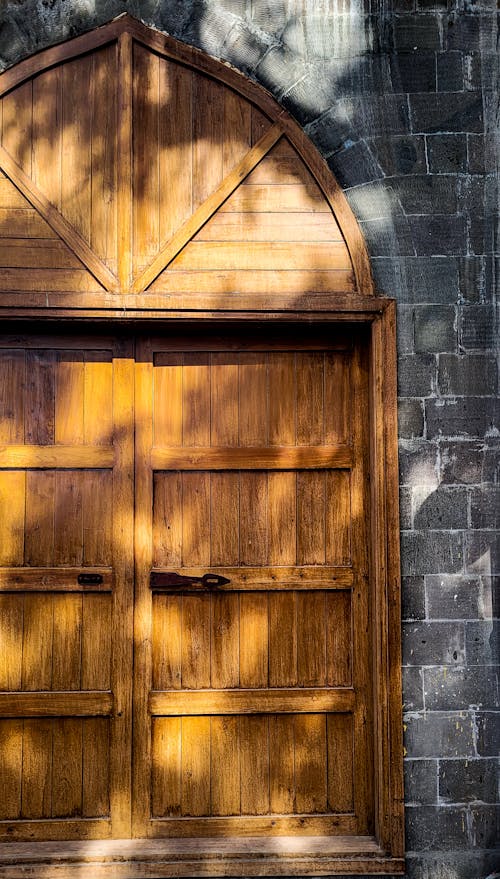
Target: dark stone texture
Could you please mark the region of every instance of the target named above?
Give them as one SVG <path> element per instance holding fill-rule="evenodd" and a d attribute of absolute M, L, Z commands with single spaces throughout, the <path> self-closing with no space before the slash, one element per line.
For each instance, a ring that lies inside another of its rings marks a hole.
<path fill-rule="evenodd" d="M 365 236 L 370 253 L 374 256 L 386 256 L 391 255 L 392 257 L 413 255 L 415 251 L 409 219 L 401 215 L 396 223 L 390 218 L 384 218 L 370 221 L 360 222 L 361 228 Z"/>
<path fill-rule="evenodd" d="M 496 26 L 495 16 L 483 14 L 483 16 L 456 14 L 448 19 L 448 25 L 446 33 L 446 50 L 451 51 L 456 50 L 464 52 L 471 52 L 481 50 L 485 52 L 494 51 Z"/>
<path fill-rule="evenodd" d="M 496 436 L 499 427 L 500 405 L 498 398 L 488 397 L 461 397 L 457 398 L 438 400 L 430 399 L 425 402 L 426 412 L 427 434 L 430 438 L 442 435 L 451 437 L 468 436 L 474 437 L 492 435 Z"/>
<path fill-rule="evenodd" d="M 398 351 L 402 353 L 408 353 L 413 351 L 413 339 L 414 335 L 413 328 L 413 310 L 404 306 L 398 306 L 397 311 L 397 323 L 396 321 Z"/>
<path fill-rule="evenodd" d="M 496 531 L 471 531 L 466 534 L 465 555 L 465 560 L 467 569 L 486 576 L 500 574 L 500 532 Z"/>
<path fill-rule="evenodd" d="M 476 441 L 464 441 L 450 442 L 445 440 L 440 447 L 440 476 L 443 484 L 454 484 L 458 483 L 471 485 L 485 481 L 492 481 L 487 478 L 485 470 L 485 463 L 487 452 L 485 445 Z"/>
<path fill-rule="evenodd" d="M 410 439 L 423 436 L 424 428 L 423 410 L 424 406 L 423 401 L 416 399 L 401 399 L 398 403 L 398 432 L 400 437 Z"/>
<path fill-rule="evenodd" d="M 459 255 L 467 251 L 468 233 L 466 218 L 461 215 L 447 215 L 441 216 L 435 215 L 412 216 L 408 217 L 408 222 L 413 252 L 419 255 L 439 256 L 450 255 Z"/>
<path fill-rule="evenodd" d="M 403 689 L 403 707 L 405 711 L 421 711 L 424 707 L 423 682 L 422 670 L 418 667 L 403 667 L 402 671 Z"/>
<path fill-rule="evenodd" d="M 498 879 L 497 869 L 498 865 L 498 848 L 491 850 L 450 852 L 424 853 L 407 853 L 406 866 L 406 879 Z"/>
<path fill-rule="evenodd" d="M 380 168 L 376 160 L 370 151 L 365 141 L 358 141 L 358 142 L 348 146 L 331 156 L 329 160 L 329 164 L 339 181 L 344 185 L 357 186 L 365 183 L 366 180 L 372 180 L 383 177 L 383 173 Z"/>
<path fill-rule="evenodd" d="M 439 480 L 440 462 L 440 452 L 437 444 L 423 440 L 407 441 L 401 440 L 399 447 L 399 457 L 400 479 L 401 484 L 429 486 L 429 491 L 434 490 Z"/>
<path fill-rule="evenodd" d="M 425 707 L 430 710 L 443 710 L 448 711 L 468 709 L 474 706 L 483 710 L 498 708 L 498 677 L 494 670 L 488 667 L 471 667 L 423 668 Z"/>
<path fill-rule="evenodd" d="M 460 298 L 463 303 L 484 303 L 494 298 L 495 278 L 494 280 L 495 269 L 493 256 L 469 256 L 465 257 L 460 257 L 458 261 Z"/>
<path fill-rule="evenodd" d="M 462 569 L 463 561 L 462 537 L 460 533 L 436 531 L 414 532 L 403 532 L 401 536 L 402 552 L 402 567 L 405 575 L 417 575 L 439 573 L 454 573 Z"/>
<path fill-rule="evenodd" d="M 439 796 L 441 801 L 448 803 L 460 803 L 475 802 L 496 803 L 499 764 L 497 760 L 487 759 L 477 759 L 475 760 L 445 760 L 440 762 L 439 769 Z"/>
<path fill-rule="evenodd" d="M 455 51 L 449 52 L 438 53 L 436 58 L 437 64 L 437 92 L 458 92 L 463 90 L 464 86 L 464 70 L 463 53 Z"/>
<path fill-rule="evenodd" d="M 476 719 L 473 714 L 465 711 L 452 713 L 436 711 L 419 714 L 410 713 L 404 716 L 404 738 L 406 751 L 409 757 L 419 758 L 440 757 L 466 758 L 475 756 Z M 488 736 L 491 727 L 487 729 Z"/>
<path fill-rule="evenodd" d="M 473 619 L 485 616 L 491 616 L 491 585 L 483 583 L 480 577 L 467 576 L 462 574 L 454 575 L 429 575 L 425 577 L 425 585 L 427 612 L 428 618 L 447 619 Z"/>
<path fill-rule="evenodd" d="M 487 305 L 472 305 L 462 308 L 459 315 L 460 323 L 460 342 L 461 346 L 465 351 L 482 350 L 495 347 L 498 342 L 499 336 L 498 320 L 494 307 Z"/>
<path fill-rule="evenodd" d="M 435 530 L 458 529 L 466 529 L 468 520 L 467 509 L 467 496 L 465 488 L 441 486 L 429 494 L 426 486 L 421 490 L 417 485 L 414 489 L 414 503 L 415 507 L 413 525 L 418 530 L 431 529 Z"/>
<path fill-rule="evenodd" d="M 500 528 L 500 485 L 485 485 L 474 489 L 470 492 L 470 527 L 474 529 L 486 530 L 487 529 L 496 529 Z"/>
<path fill-rule="evenodd" d="M 471 395 L 482 396 L 494 395 L 497 390 L 497 364 L 494 356 L 473 355 L 465 356 L 461 355 L 441 354 L 439 358 L 438 377 L 438 388 L 440 393 L 444 395 L 454 395 L 467 396 Z"/>
<path fill-rule="evenodd" d="M 399 492 L 399 501 L 400 527 L 404 530 L 411 530 L 412 526 L 412 489 L 407 486 L 401 486 Z"/>
<path fill-rule="evenodd" d="M 425 618 L 425 582 L 423 576 L 402 577 L 402 619 L 406 621 L 413 620 L 421 620 Z"/>
<path fill-rule="evenodd" d="M 421 52 L 417 55 L 413 52 L 402 52 L 390 56 L 391 81 L 394 91 L 407 93 L 414 92 L 436 92 L 436 54 L 432 52 Z"/>
<path fill-rule="evenodd" d="M 433 806 L 408 806 L 406 812 L 406 841 L 409 849 L 428 850 L 459 850 L 493 848 L 497 840 L 496 831 L 497 831 L 495 811 L 490 808 L 476 807 L 466 810 L 462 807 L 449 807 L 444 809 Z"/>
<path fill-rule="evenodd" d="M 462 173 L 466 171 L 467 167 L 467 142 L 465 134 L 438 134 L 427 136 L 427 151 L 430 172 L 434 174 L 449 173 Z"/>
<path fill-rule="evenodd" d="M 466 623 L 466 660 L 468 665 L 497 665 L 499 658 L 500 640 L 500 620 L 491 620 L 489 621 L 475 621 Z"/>
<path fill-rule="evenodd" d="M 441 38 L 439 25 L 436 15 L 420 15 L 416 16 L 403 15 L 394 17 L 394 38 L 395 46 L 398 51 L 414 52 L 415 63 L 418 63 L 419 54 L 416 50 L 439 50 L 441 46 Z"/>
<path fill-rule="evenodd" d="M 409 397 L 426 397 L 434 394 L 436 386 L 436 357 L 433 355 L 422 354 L 420 355 L 411 355 L 398 358 L 398 392 L 400 396 Z"/>
<path fill-rule="evenodd" d="M 403 663 L 408 666 L 439 665 L 459 665 L 465 663 L 465 635 L 464 624 L 460 622 L 419 622 L 403 624 L 403 639 L 402 643 L 403 655 Z"/>
<path fill-rule="evenodd" d="M 457 312 L 455 307 L 450 305 L 430 305 L 415 308 L 415 350 L 422 353 L 433 352 L 454 352 L 457 347 L 457 335 L 456 324 Z"/>
<path fill-rule="evenodd" d="M 438 765 L 436 760 L 415 760 L 407 759 L 404 766 L 405 774 L 405 802 L 412 805 L 425 804 L 435 804 L 437 800 L 438 781 L 437 776 Z"/>
<path fill-rule="evenodd" d="M 483 107 L 480 93 L 471 92 L 467 93 L 440 93 L 436 95 L 428 94 L 420 94 L 410 95 L 411 130 L 415 133 L 456 132 L 475 132 L 479 133 L 483 131 Z"/>
<path fill-rule="evenodd" d="M 478 712 L 476 719 L 477 729 L 477 748 L 478 754 L 485 757 L 490 756 L 497 757 L 500 752 L 500 712 L 496 711 Z"/>
<path fill-rule="evenodd" d="M 441 214 L 457 212 L 457 186 L 456 177 L 449 175 L 413 175 L 395 179 L 394 182 L 403 210 L 406 214 L 428 214 L 437 213 Z"/>
<path fill-rule="evenodd" d="M 368 139 L 367 143 L 372 153 L 376 158 L 385 175 L 417 174 L 426 173 L 425 140 L 424 136 L 409 136 L 399 135 L 388 139 L 382 136 Z"/>
<path fill-rule="evenodd" d="M 410 256 L 397 259 L 381 257 L 372 260 L 373 269 L 378 282 L 382 288 L 398 289 L 398 303 L 452 303 L 457 301 L 459 293 L 459 265 L 454 257 L 428 256 L 414 257 Z M 405 352 L 398 348 L 401 354 Z"/>

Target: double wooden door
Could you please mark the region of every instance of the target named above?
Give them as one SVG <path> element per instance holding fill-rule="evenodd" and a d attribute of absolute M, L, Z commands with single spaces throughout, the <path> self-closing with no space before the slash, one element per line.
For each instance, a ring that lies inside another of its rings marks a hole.
<path fill-rule="evenodd" d="M 12 335 L 2 340 L 0 405 L 1 601 L 0 726 L 2 732 L 0 829 L 4 838 L 193 837 L 280 835 L 369 835 L 373 833 L 371 668 L 366 351 L 359 335 L 285 325 L 274 329 L 188 329 L 128 340 L 94 335 L 31 337 Z"/>

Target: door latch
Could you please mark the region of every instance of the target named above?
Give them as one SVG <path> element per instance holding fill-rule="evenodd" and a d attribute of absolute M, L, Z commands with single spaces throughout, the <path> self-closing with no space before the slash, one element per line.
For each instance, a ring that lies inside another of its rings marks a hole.
<path fill-rule="evenodd" d="M 181 575 L 175 572 L 151 572 L 150 579 L 150 588 L 156 591 L 160 591 L 164 589 L 169 589 L 173 587 L 187 588 L 195 586 L 208 587 L 219 587 L 230 583 L 230 580 L 220 575 L 211 573 L 207 573 L 200 577 Z"/>

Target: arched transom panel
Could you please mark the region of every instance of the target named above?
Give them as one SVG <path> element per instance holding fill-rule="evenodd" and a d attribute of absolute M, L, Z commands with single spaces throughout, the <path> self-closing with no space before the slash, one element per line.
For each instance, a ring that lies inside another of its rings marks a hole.
<path fill-rule="evenodd" d="M 277 296 L 372 292 L 368 260 L 360 233 L 344 198 L 328 170 L 300 129 L 267 93 L 225 65 L 144 27 L 126 16 L 90 34 L 44 52 L 8 71 L 0 81 L 1 142 L 0 155 L 0 294 L 10 293 L 10 304 L 15 304 L 17 294 L 46 295 L 55 305 L 70 294 L 95 303 L 111 292 L 175 306 L 205 296 L 223 300 L 236 294 L 255 295 L 258 304 Z"/>

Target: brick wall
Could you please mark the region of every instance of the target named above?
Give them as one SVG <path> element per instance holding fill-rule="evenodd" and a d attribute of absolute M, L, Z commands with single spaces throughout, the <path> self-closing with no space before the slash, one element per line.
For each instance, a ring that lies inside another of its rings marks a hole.
<path fill-rule="evenodd" d="M 493 0 L 300 0 L 62 0 L 10 0 L 0 10 L 0 61 L 3 68 L 38 49 L 98 25 L 124 11 L 230 62 L 266 87 L 295 115 L 326 158 L 342 186 L 365 233 L 379 289 L 398 300 L 404 679 L 408 876 L 413 879 L 482 879 L 500 866 L 494 851 L 499 739 L 496 664 L 498 657 L 495 590 L 500 575 L 499 484 L 498 322 L 495 313 L 496 176 L 495 120 L 498 34 Z"/>

